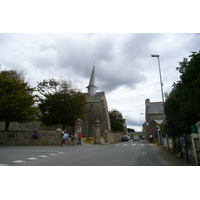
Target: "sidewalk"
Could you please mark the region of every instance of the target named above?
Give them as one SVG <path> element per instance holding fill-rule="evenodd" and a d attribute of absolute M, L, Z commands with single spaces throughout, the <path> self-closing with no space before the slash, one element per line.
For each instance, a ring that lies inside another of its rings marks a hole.
<path fill-rule="evenodd" d="M 183 158 L 182 160 L 180 157 L 176 156 L 169 152 L 168 153 L 168 148 L 164 146 L 159 146 L 155 144 L 150 144 L 153 146 L 154 146 L 155 149 L 159 151 L 160 155 L 161 154 L 169 160 L 170 160 L 171 164 L 172 162 L 174 166 L 196 166 L 196 165 L 191 163 L 187 163 L 186 159 Z"/>

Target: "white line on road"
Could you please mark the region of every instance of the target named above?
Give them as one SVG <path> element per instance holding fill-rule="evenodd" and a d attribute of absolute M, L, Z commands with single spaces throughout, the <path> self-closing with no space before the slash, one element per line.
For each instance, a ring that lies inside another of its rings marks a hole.
<path fill-rule="evenodd" d="M 132 144 L 132 146 L 135 146 L 137 144 Z"/>
<path fill-rule="evenodd" d="M 55 156 L 59 154 L 57 154 L 52 153 L 48 155 Z"/>
<path fill-rule="evenodd" d="M 49 156 L 46 155 L 42 155 L 38 157 L 45 158 Z"/>
<path fill-rule="evenodd" d="M 127 144 L 123 144 L 123 146 L 127 146 Z"/>
<path fill-rule="evenodd" d="M 11 161 L 14 163 L 20 163 L 27 162 L 22 160 L 17 160 L 15 161 Z"/>
<path fill-rule="evenodd" d="M 26 158 L 29 160 L 35 160 L 39 158 L 32 157 L 30 158 Z"/>
<path fill-rule="evenodd" d="M 119 144 L 115 144 L 114 146 L 119 146 Z"/>
<path fill-rule="evenodd" d="M 66 154 L 63 152 L 58 152 L 58 154 Z"/>
<path fill-rule="evenodd" d="M 0 166 L 8 166 L 10 164 L 0 164 Z"/>

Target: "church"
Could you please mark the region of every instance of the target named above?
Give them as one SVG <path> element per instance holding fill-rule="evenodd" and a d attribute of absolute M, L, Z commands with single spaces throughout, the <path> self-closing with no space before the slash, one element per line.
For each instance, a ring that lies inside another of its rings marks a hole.
<path fill-rule="evenodd" d="M 97 87 L 95 85 L 95 66 L 94 64 L 92 71 L 90 79 L 89 84 L 87 87 L 88 91 L 87 93 L 83 93 L 86 97 L 87 104 L 86 107 L 86 116 L 84 120 L 83 121 L 83 136 L 93 136 L 94 130 L 93 132 L 95 121 L 98 120 L 99 120 L 101 125 L 101 135 L 103 136 L 105 130 L 111 130 L 110 120 L 108 110 L 107 102 L 106 98 L 105 93 L 104 91 L 100 92 L 96 92 Z"/>

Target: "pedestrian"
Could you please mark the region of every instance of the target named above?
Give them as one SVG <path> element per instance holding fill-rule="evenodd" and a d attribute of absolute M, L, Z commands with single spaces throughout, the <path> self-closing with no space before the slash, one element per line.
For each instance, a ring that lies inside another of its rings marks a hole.
<path fill-rule="evenodd" d="M 153 137 L 151 133 L 149 136 L 150 143 L 154 142 L 153 141 Z"/>
<path fill-rule="evenodd" d="M 61 138 L 61 147 L 63 144 L 63 139 L 64 131 L 62 131 Z"/>
<path fill-rule="evenodd" d="M 82 134 L 80 133 L 79 132 L 78 137 L 79 145 L 81 145 Z"/>
<path fill-rule="evenodd" d="M 74 134 L 71 134 L 71 145 L 73 145 Z"/>
<path fill-rule="evenodd" d="M 69 135 L 66 131 L 66 147 L 69 143 Z"/>
<path fill-rule="evenodd" d="M 68 134 L 64 133 L 62 139 L 62 146 L 65 147 L 66 145 L 67 135 Z"/>
<path fill-rule="evenodd" d="M 73 139 L 73 146 L 75 146 L 78 138 L 77 134 L 75 132 Z"/>

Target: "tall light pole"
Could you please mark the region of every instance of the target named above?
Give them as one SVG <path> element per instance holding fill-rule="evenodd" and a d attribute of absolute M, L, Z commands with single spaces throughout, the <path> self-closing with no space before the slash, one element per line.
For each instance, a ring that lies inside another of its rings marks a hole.
<path fill-rule="evenodd" d="M 159 72 L 160 78 L 161 91 L 162 97 L 162 101 L 164 105 L 164 99 L 163 86 L 162 80 L 161 71 L 160 64 L 159 55 L 154 54 L 150 56 L 153 57 L 157 57 L 158 59 Z"/>
<path fill-rule="evenodd" d="M 164 108 L 164 99 L 163 86 L 161 73 L 160 62 L 159 55 L 157 54 L 152 54 L 151 57 L 157 57 L 158 59 L 159 72 L 160 78 L 161 92 L 162 97 L 163 109 L 163 114 L 164 118 L 163 122 L 165 123 L 165 119 Z M 168 135 L 166 134 L 167 144 L 168 150 L 169 152 L 169 146 Z"/>

